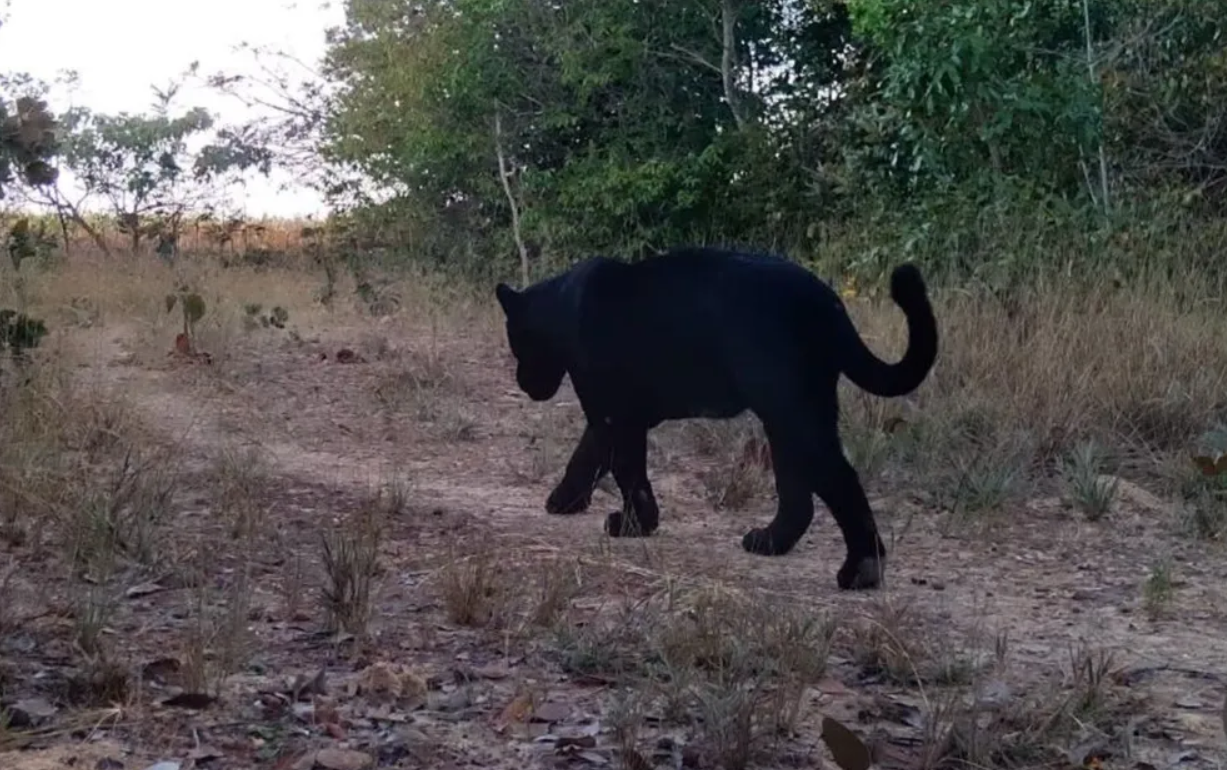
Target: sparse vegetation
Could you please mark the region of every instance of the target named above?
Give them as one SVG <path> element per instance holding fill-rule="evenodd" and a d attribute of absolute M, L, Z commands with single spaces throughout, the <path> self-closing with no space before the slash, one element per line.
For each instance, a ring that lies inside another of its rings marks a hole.
<path fill-rule="evenodd" d="M 1062 463 L 1061 473 L 1069 496 L 1074 505 L 1091 521 L 1098 521 L 1110 511 L 1119 483 L 1117 478 L 1103 476 L 1102 460 L 1097 445 L 1091 440 L 1075 446 L 1069 458 Z"/>
<path fill-rule="evenodd" d="M 1145 541 L 1191 533 L 1189 547 L 1214 548 L 1223 509 L 1214 439 L 1181 414 L 1161 377 L 1178 378 L 1209 399 L 1204 344 L 1221 321 L 1178 312 L 1161 294 L 1127 295 L 1032 326 L 1028 345 L 1057 352 L 1069 328 L 1113 330 L 1141 305 L 1169 341 L 1160 362 L 1148 346 L 1118 344 L 1121 371 L 1150 371 L 1127 390 L 1114 390 L 1117 375 L 1072 386 L 1052 377 L 1051 362 L 988 344 L 1010 321 L 964 299 L 938 295 L 946 364 L 903 411 L 851 398 L 845 416 L 845 446 L 895 533 L 890 547 L 905 566 L 886 597 L 865 617 L 836 617 L 815 567 L 791 560 L 761 566 L 748 562 L 717 533 L 771 513 L 770 455 L 754 421 L 681 423 L 654 435 L 650 462 L 662 484 L 667 531 L 648 541 L 565 554 L 544 544 L 587 539 L 594 516 L 550 517 L 536 512 L 577 434 L 581 418 L 574 406 L 525 406 L 478 368 L 502 366 L 501 331 L 486 315 L 426 294 L 380 322 L 360 306 L 313 307 L 314 278 L 297 268 L 209 268 L 186 269 L 199 294 L 220 297 L 207 317 L 218 329 L 284 306 L 303 336 L 292 346 L 261 335 L 226 338 L 210 326 L 208 348 L 228 362 L 225 376 L 157 383 L 142 367 L 165 356 L 166 332 L 182 322 L 159 312 L 150 333 L 127 336 L 135 366 L 116 348 L 105 362 L 67 342 L 122 329 L 121 318 L 156 303 L 170 267 L 152 266 L 146 276 L 109 279 L 71 267 L 29 274 L 27 307 L 54 319 L 59 297 L 80 297 L 82 279 L 104 287 L 92 295 L 103 327 L 71 325 L 29 353 L 22 386 L 5 385 L 0 451 L 5 546 L 17 558 L 3 585 L 5 638 L 57 633 L 27 575 L 31 564 L 59 564 L 72 657 L 62 674 L 64 703 L 106 705 L 196 692 L 208 708 L 225 708 L 253 670 L 287 663 L 287 629 L 319 628 L 342 645 L 361 638 L 361 657 L 389 655 L 385 643 L 434 645 L 481 660 L 508 660 L 524 676 L 567 682 L 610 682 L 619 695 L 577 695 L 615 731 L 592 739 L 610 758 L 734 767 L 788 757 L 810 741 L 868 741 L 862 727 L 829 709 L 866 692 L 911 705 L 892 713 L 920 743 L 920 767 L 960 761 L 1037 765 L 1053 758 L 1053 746 L 1077 747 L 1090 726 L 1109 743 L 1120 740 L 1119 725 L 1150 713 L 1133 691 L 1091 664 L 1044 668 L 968 644 L 958 630 L 980 622 L 980 609 L 943 610 L 934 600 L 1013 590 L 996 581 L 961 582 L 956 564 L 988 564 L 1015 548 L 1082 548 L 1035 522 L 1045 509 L 1027 507 L 1055 490 L 1092 522 L 1105 512 L 1128 517 L 1139 503 L 1124 482 L 1178 498 L 1167 516 L 1149 516 L 1143 536 L 1111 526 L 1096 530 L 1111 543 L 1073 559 L 1150 565 L 1131 598 L 1156 621 L 1171 616 L 1187 600 Z M 886 348 L 903 342 L 879 299 L 852 298 L 859 323 Z M 350 330 L 364 363 L 350 366 L 318 335 L 385 324 L 373 338 L 409 341 L 375 346 Z M 341 481 L 343 470 L 369 441 L 387 441 L 389 462 Z M 354 377 L 343 402 L 314 407 L 316 377 Z M 466 697 L 511 698 L 509 680 L 467 674 Z M 165 610 L 178 619 L 165 643 L 139 628 Z M 130 673 L 169 654 L 175 674 L 137 680 Z M 526 407 L 542 417 L 524 437 L 508 415 Z M 479 351 L 449 341 L 457 328 L 486 336 Z M 1011 580 L 1044 587 L 1024 557 Z M 918 491 L 902 525 L 890 500 Z M 490 478 L 501 482 L 464 482 L 440 496 L 440 479 Z M 118 390 L 88 372 L 137 378 Z M 1026 620 L 1006 620 L 1012 638 L 1029 639 Z M 337 495 L 382 479 L 380 494 Z M 550 694 L 538 694 L 531 713 L 551 714 Z M 472 426 L 470 435 L 448 427 L 452 412 Z M 1004 356 L 1014 369 L 1008 379 L 990 362 Z M 809 548 L 825 549 L 823 529 L 815 529 Z M 852 730 L 821 729 L 823 715 Z M 532 732 L 535 716 L 508 723 Z M 984 705 L 1007 691 L 1010 705 Z M 1096 571 L 1078 576 L 1094 591 Z M 993 510 L 992 528 L 973 527 Z M 1173 486 L 1166 466 L 1184 469 Z"/>
<path fill-rule="evenodd" d="M 1172 566 L 1168 559 L 1160 559 L 1151 564 L 1143 585 L 1143 607 L 1153 618 L 1161 615 L 1169 606 L 1173 590 Z"/>
<path fill-rule="evenodd" d="M 321 595 L 327 630 L 361 635 L 366 632 L 372 609 L 373 596 L 380 569 L 378 559 L 384 524 L 381 513 L 377 507 L 368 505 L 353 515 L 347 516 L 336 529 L 321 536 L 321 559 L 326 579 Z"/>

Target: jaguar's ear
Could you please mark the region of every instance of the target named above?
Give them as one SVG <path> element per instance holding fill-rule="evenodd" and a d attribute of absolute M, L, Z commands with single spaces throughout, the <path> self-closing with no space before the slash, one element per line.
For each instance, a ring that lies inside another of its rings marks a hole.
<path fill-rule="evenodd" d="M 520 307 L 521 294 L 503 282 L 499 282 L 496 287 L 496 296 L 505 314 L 509 317 Z"/>

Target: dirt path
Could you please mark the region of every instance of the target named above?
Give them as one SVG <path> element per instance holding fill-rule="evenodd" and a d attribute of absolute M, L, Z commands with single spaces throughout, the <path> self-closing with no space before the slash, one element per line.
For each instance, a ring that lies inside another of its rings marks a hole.
<path fill-rule="evenodd" d="M 89 364 L 79 371 L 82 381 L 119 391 L 136 403 L 145 421 L 176 441 L 199 469 L 220 451 L 255 446 L 269 465 L 271 490 L 303 491 L 294 519 L 307 527 L 329 504 L 308 494 L 323 487 L 352 498 L 394 478 L 408 481 L 414 511 L 436 511 L 390 547 L 393 553 L 425 539 L 441 544 L 459 529 L 471 536 L 522 544 L 535 543 L 574 553 L 604 548 L 647 569 L 695 581 L 723 582 L 742 590 L 787 596 L 820 611 L 873 617 L 887 607 L 906 608 L 901 624 L 940 644 L 1004 635 L 1018 670 L 1052 673 L 1080 644 L 1113 650 L 1118 667 L 1151 699 L 1149 723 L 1137 731 L 1134 761 L 1160 766 L 1214 766 L 1225 758 L 1218 711 L 1227 693 L 1227 561 L 1219 550 L 1173 536 L 1170 515 L 1127 501 L 1098 525 L 1073 517 L 1054 500 L 1038 500 L 1010 513 L 986 535 L 946 536 L 937 513 L 915 510 L 903 498 L 874 499 L 888 529 L 907 530 L 893 547 L 886 592 L 850 595 L 833 588 L 842 548 L 834 524 L 821 508 L 804 544 L 785 558 L 765 559 L 744 554 L 738 542 L 745 529 L 768 519 L 772 499 L 759 500 L 752 513 L 713 512 L 703 498 L 699 461 L 670 463 L 677 471 L 652 470 L 665 513 L 661 531 L 648 542 L 610 542 L 600 535 L 600 513 L 551 518 L 541 503 L 561 470 L 559 455 L 577 435 L 577 408 L 564 393 L 557 404 L 535 405 L 514 393 L 497 339 L 448 359 L 454 389 L 402 402 L 394 392 L 421 361 L 409 352 L 363 363 L 343 364 L 319 357 L 342 344 L 273 343 L 234 352 L 225 363 L 209 367 L 133 364 L 130 330 L 114 327 L 76 342 Z M 1142 583 L 1158 552 L 1168 554 L 1176 578 L 1165 617 L 1152 620 L 1142 609 Z M 492 763 L 548 762 L 522 745 L 486 731 L 480 752 Z M 390 617 L 429 603 L 413 576 L 405 576 L 380 602 Z M 593 510 L 605 511 L 616 501 L 598 492 Z M 544 456 L 540 445 L 554 440 L 553 455 Z M 449 740 L 462 741 L 453 725 Z"/>

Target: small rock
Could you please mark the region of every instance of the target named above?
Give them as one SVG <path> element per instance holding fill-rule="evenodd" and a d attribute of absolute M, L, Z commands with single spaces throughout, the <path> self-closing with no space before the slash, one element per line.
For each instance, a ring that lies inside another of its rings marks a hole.
<path fill-rule="evenodd" d="M 509 671 L 506 667 L 499 665 L 487 666 L 474 669 L 472 673 L 476 676 L 490 680 L 499 680 L 506 679 L 509 675 Z"/>
<path fill-rule="evenodd" d="M 1004 706 L 1011 700 L 1013 693 L 1008 684 L 998 679 L 992 679 L 983 685 L 978 695 L 977 704 L 982 707 L 989 707 L 998 708 Z"/>
<path fill-rule="evenodd" d="M 109 757 L 105 757 L 98 760 L 95 764 L 95 770 L 123 770 L 124 766 L 123 762 Z"/>
<path fill-rule="evenodd" d="M 557 722 L 565 720 L 571 715 L 571 708 L 565 704 L 554 702 L 546 702 L 535 708 L 532 715 L 532 720 L 542 722 Z"/>
<path fill-rule="evenodd" d="M 15 727 L 32 727 L 43 723 L 57 713 L 56 707 L 44 699 L 40 698 L 32 698 L 18 701 L 9 708 L 10 726 Z"/>
<path fill-rule="evenodd" d="M 429 737 L 424 733 L 412 727 L 406 726 L 400 726 L 392 732 L 393 741 L 401 744 L 410 745 L 423 745 L 430 742 Z"/>
<path fill-rule="evenodd" d="M 142 679 L 164 685 L 178 681 L 182 663 L 175 657 L 164 657 L 152 661 L 144 665 L 141 670 Z"/>
<path fill-rule="evenodd" d="M 181 766 L 181 763 L 176 761 L 161 761 L 144 769 L 147 770 L 180 770 Z"/>
<path fill-rule="evenodd" d="M 432 694 L 428 701 L 429 707 L 433 710 L 444 712 L 456 712 L 464 709 L 471 705 L 471 697 L 467 688 L 461 688 L 449 693 L 436 695 Z"/>

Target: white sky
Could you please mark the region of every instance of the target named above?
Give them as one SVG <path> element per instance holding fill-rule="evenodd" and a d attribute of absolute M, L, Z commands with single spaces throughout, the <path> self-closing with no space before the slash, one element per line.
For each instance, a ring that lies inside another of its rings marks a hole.
<path fill-rule="evenodd" d="M 241 73 L 253 71 L 250 54 L 234 50 L 241 42 L 276 47 L 314 64 L 325 51 L 325 30 L 344 21 L 340 0 L 320 0 L 9 0 L 6 24 L 0 27 L 0 72 L 25 72 L 50 82 L 63 70 L 77 70 L 80 83 L 72 94 L 53 94 L 53 106 L 83 105 L 100 112 L 146 112 L 153 103 L 152 85 L 163 87 L 197 59 L 202 75 L 217 72 Z M 295 216 L 325 210 L 317 195 L 302 187 L 282 191 L 275 182 L 251 181 L 241 201 L 248 216 Z M 185 90 L 175 99 L 178 107 L 202 106 L 214 113 L 220 124 L 238 122 L 251 114 L 238 102 L 203 89 Z"/>

